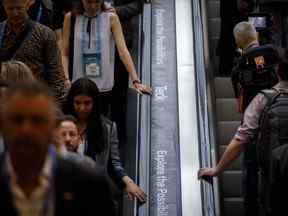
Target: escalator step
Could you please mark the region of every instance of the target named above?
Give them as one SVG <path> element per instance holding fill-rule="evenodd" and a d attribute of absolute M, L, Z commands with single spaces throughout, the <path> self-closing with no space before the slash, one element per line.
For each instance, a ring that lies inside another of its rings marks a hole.
<path fill-rule="evenodd" d="M 218 0 L 211 0 L 207 2 L 208 10 L 208 14 L 209 18 L 215 18 L 220 17 L 220 1 Z"/>
<path fill-rule="evenodd" d="M 241 197 L 242 195 L 242 171 L 226 171 L 222 174 L 221 178 L 222 186 L 222 193 L 223 197 Z"/>
<path fill-rule="evenodd" d="M 226 77 L 217 77 L 214 79 L 215 91 L 216 98 L 235 98 L 232 85 L 231 80 L 230 78 Z"/>
<path fill-rule="evenodd" d="M 225 215 L 222 216 L 243 216 L 244 214 L 244 203 L 242 198 L 224 198 L 224 203 Z"/>
<path fill-rule="evenodd" d="M 208 19 L 208 23 L 209 27 L 208 29 L 209 33 L 209 37 L 219 37 L 220 35 L 220 29 L 221 21 L 220 17 L 215 17 L 217 18 L 212 18 Z"/>
<path fill-rule="evenodd" d="M 217 97 L 216 101 L 217 121 L 240 121 L 241 119 L 241 114 L 237 112 L 238 108 L 238 107 L 236 99 L 218 98 Z"/>
<path fill-rule="evenodd" d="M 233 137 L 237 129 L 240 124 L 240 121 L 220 121 L 222 122 L 217 122 L 217 141 L 218 145 L 228 145 L 230 141 Z"/>
<path fill-rule="evenodd" d="M 216 54 L 216 50 L 218 46 L 219 40 L 219 38 L 217 37 L 213 38 L 209 38 L 209 46 L 210 56 L 215 59 L 217 57 Z"/>

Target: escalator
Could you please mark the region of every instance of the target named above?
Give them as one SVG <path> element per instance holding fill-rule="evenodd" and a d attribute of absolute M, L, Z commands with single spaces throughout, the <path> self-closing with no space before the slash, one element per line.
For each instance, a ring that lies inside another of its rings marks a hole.
<path fill-rule="evenodd" d="M 219 204 L 218 184 L 217 179 L 211 184 L 197 180 L 197 172 L 200 166 L 211 166 L 215 165 L 216 153 L 212 121 L 213 115 L 208 111 L 211 106 L 210 87 L 207 82 L 207 78 L 204 64 L 205 60 L 205 32 L 203 28 L 203 5 L 206 1 L 176 0 L 156 0 L 145 4 L 144 11 L 139 23 L 139 47 L 137 57 L 142 82 L 153 86 L 153 97 L 141 96 L 129 91 L 127 118 L 128 126 L 127 155 L 125 165 L 128 172 L 148 194 L 149 200 L 144 206 L 129 202 L 124 199 L 123 215 L 156 216 L 209 216 L 220 215 Z"/>
<path fill-rule="evenodd" d="M 230 79 L 226 77 L 216 77 L 219 60 L 215 53 L 220 34 L 220 0 L 153 0 L 152 3 L 146 3 L 139 24 L 139 34 L 137 58 L 142 81 L 153 86 L 153 97 L 140 96 L 129 91 L 128 112 L 128 149 L 129 153 L 126 159 L 126 167 L 130 175 L 134 177 L 139 185 L 147 192 L 149 199 L 145 205 L 124 201 L 124 215 L 157 216 L 244 216 L 244 205 L 242 193 L 242 156 L 218 178 L 214 178 L 212 182 L 197 181 L 197 172 L 200 167 L 210 167 L 215 166 L 217 160 L 222 155 L 240 122 L 241 117 L 237 111 L 237 102 L 234 97 Z"/>

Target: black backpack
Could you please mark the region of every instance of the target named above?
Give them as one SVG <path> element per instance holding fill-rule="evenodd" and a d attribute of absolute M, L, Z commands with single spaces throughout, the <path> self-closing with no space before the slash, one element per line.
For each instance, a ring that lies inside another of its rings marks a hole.
<path fill-rule="evenodd" d="M 264 215 L 271 215 L 271 212 L 279 211 L 281 207 L 281 192 L 286 194 L 288 186 L 288 174 L 286 175 L 288 168 L 288 95 L 288 90 L 274 89 L 270 90 L 264 90 L 260 92 L 266 97 L 268 101 L 261 115 L 259 123 L 259 132 L 257 140 L 257 147 L 258 161 L 260 173 L 260 205 L 265 213 Z M 281 182 L 285 182 L 284 187 Z M 274 208 L 276 203 L 277 209 Z"/>
<path fill-rule="evenodd" d="M 239 82 L 243 88 L 251 88 L 264 89 L 268 89 L 274 86 L 278 81 L 277 76 L 275 70 L 275 66 L 277 65 L 279 57 L 278 52 L 273 45 L 265 45 L 261 46 L 248 48 L 241 58 L 240 58 L 236 70 L 238 70 L 238 76 Z"/>
<path fill-rule="evenodd" d="M 243 104 L 241 109 L 244 111 L 249 104 L 256 95 L 262 90 L 271 88 L 278 82 L 278 78 L 276 72 L 276 66 L 278 63 L 279 57 L 278 50 L 272 45 L 267 45 L 260 46 L 248 48 L 242 56 L 238 58 L 236 63 L 232 70 L 231 77 L 236 98 L 243 97 Z M 241 88 L 242 94 L 240 91 Z"/>

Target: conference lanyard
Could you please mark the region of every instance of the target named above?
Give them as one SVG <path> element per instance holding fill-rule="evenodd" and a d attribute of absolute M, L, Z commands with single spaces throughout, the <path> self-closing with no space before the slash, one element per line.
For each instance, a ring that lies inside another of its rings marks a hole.
<path fill-rule="evenodd" d="M 85 24 L 86 24 L 85 19 L 84 19 L 82 21 L 82 44 L 81 44 L 83 64 L 83 69 L 85 73 L 86 76 L 91 78 L 96 77 L 101 77 L 101 26 L 101 13 L 97 13 L 96 17 L 90 18 L 92 17 L 88 17 L 87 25 L 86 27 Z M 95 46 L 96 47 L 92 48 L 92 41 L 94 44 L 94 41 L 92 37 L 92 32 L 96 30 Z M 92 26 L 93 19 L 96 19 L 96 29 L 93 29 Z M 84 14 L 84 18 L 88 16 L 86 16 Z M 88 41 L 87 39 L 88 36 Z"/>
<path fill-rule="evenodd" d="M 42 15 L 43 11 L 43 7 L 41 1 L 40 4 L 39 9 L 36 19 L 37 22 L 40 22 Z"/>
<path fill-rule="evenodd" d="M 8 21 L 5 21 L 1 23 L 0 26 L 0 48 L 2 48 L 3 44 L 4 36 L 6 28 L 7 22 Z"/>
<path fill-rule="evenodd" d="M 49 186 L 46 192 L 46 196 L 45 196 L 42 209 L 43 215 L 44 216 L 48 216 L 49 209 L 51 209 L 53 202 L 55 198 L 55 186 L 56 188 L 55 180 L 57 165 L 57 157 L 56 159 L 57 152 L 54 146 L 52 145 L 50 145 L 49 150 L 49 156 L 51 157 L 52 163 L 52 174 L 49 180 Z"/>

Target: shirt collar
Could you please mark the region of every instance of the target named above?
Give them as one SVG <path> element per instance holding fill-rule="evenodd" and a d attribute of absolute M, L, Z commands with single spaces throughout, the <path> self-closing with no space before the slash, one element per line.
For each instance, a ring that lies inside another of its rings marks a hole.
<path fill-rule="evenodd" d="M 245 51 L 250 48 L 259 46 L 259 43 L 256 41 L 252 41 L 251 43 L 247 44 L 246 48 L 245 46 L 243 50 Z"/>
<path fill-rule="evenodd" d="M 49 181 L 52 177 L 52 157 L 48 154 L 46 158 L 42 169 L 40 173 L 38 179 L 39 177 L 39 185 L 43 180 L 47 181 L 45 180 Z M 10 158 L 9 153 L 7 153 L 6 162 L 8 175 L 11 177 L 11 181 L 17 183 L 17 174 L 14 169 Z"/>
<path fill-rule="evenodd" d="M 24 31 L 24 30 L 28 24 L 30 20 L 30 18 L 28 18 L 19 26 L 21 27 L 18 27 L 16 31 L 13 30 L 11 26 L 11 22 L 10 24 L 9 20 L 7 20 L 7 34 L 11 34 L 12 33 L 17 35 L 19 33 L 23 31 Z"/>
<path fill-rule="evenodd" d="M 65 146 L 61 145 L 58 150 L 58 153 L 62 156 L 66 156 L 67 152 L 67 150 Z"/>

